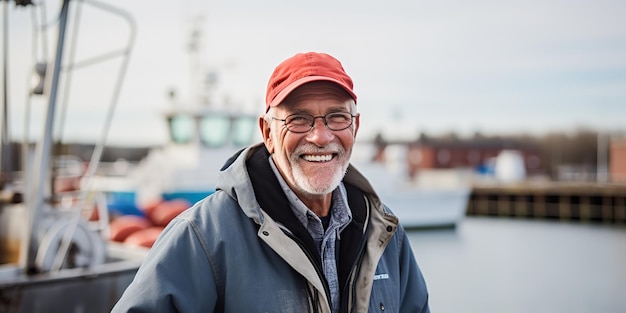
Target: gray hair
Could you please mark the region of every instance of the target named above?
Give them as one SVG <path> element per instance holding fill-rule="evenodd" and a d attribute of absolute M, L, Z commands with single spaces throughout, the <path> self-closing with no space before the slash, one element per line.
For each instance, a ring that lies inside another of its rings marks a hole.
<path fill-rule="evenodd" d="M 270 123 L 272 119 L 274 116 L 274 111 L 275 111 L 273 107 L 270 107 L 263 117 L 263 118 L 266 123 Z"/>

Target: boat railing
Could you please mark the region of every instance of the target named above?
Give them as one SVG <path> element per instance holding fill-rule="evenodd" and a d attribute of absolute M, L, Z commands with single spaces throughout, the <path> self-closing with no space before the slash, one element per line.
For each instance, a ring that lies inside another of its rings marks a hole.
<path fill-rule="evenodd" d="M 89 178 L 97 171 L 122 85 L 136 33 L 134 18 L 126 12 L 104 3 L 92 0 L 77 3 L 76 11 L 70 14 L 70 0 L 63 0 L 59 11 L 56 49 L 53 62 L 37 63 L 37 69 L 46 66 L 42 79 L 45 83 L 43 90 L 30 91 L 28 102 L 32 96 L 43 96 L 47 102 L 42 124 L 42 133 L 35 145 L 32 154 L 28 131 L 25 129 L 21 167 L 23 175 L 19 181 L 14 176 L 11 182 L 2 182 L 3 193 L 10 193 L 11 189 L 19 185 L 20 190 L 11 195 L 6 196 L 8 202 L 17 202 L 13 208 L 24 213 L 19 219 L 7 213 L 3 218 L 12 223 L 20 223 L 21 246 L 19 256 L 19 266 L 23 274 L 28 274 L 59 270 L 71 265 L 70 255 L 75 253 L 74 249 L 78 241 L 89 236 L 89 244 L 100 245 L 101 233 L 106 232 L 106 227 L 101 223 L 95 228 L 82 216 L 88 207 L 102 206 L 103 197 L 92 191 Z M 118 57 L 122 57 L 114 88 L 110 95 L 110 101 L 105 117 L 103 129 L 86 168 L 79 168 L 77 160 L 69 158 L 59 158 L 54 156 L 53 145 L 62 141 L 62 132 L 65 117 L 71 83 L 72 73 L 76 70 Z M 128 23 L 129 31 L 126 44 L 120 50 L 110 51 L 88 59 L 76 60 L 78 31 L 74 30 L 66 49 L 66 32 L 71 27 L 79 28 L 82 4 L 119 16 Z M 42 250 L 50 249 L 52 263 L 42 269 L 40 258 Z M 87 232 L 84 236 L 75 234 L 83 228 Z M 93 254 L 97 248 L 84 246 Z M 86 183 L 78 184 L 80 175 Z M 75 18 L 71 23 L 68 21 L 71 14 Z M 100 210 L 99 215 L 106 215 L 105 210 Z M 56 226 L 59 231 L 51 237 Z M 26 125 L 31 117 L 27 112 Z M 21 199 L 15 198 L 18 193 L 22 195 Z M 3 204 L 3 211 L 9 211 Z M 5 103 L 5 112 L 9 106 Z M 3 138 L 7 133 L 3 131 Z"/>

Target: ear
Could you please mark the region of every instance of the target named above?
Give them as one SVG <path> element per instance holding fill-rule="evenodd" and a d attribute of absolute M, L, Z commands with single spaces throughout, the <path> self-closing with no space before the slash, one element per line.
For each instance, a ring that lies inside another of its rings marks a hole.
<path fill-rule="evenodd" d="M 268 122 L 266 122 L 263 115 L 259 118 L 259 125 L 260 129 L 263 139 L 264 145 L 265 143 L 266 148 L 269 152 L 271 155 L 273 152 L 273 143 L 272 139 L 270 126 Z"/>

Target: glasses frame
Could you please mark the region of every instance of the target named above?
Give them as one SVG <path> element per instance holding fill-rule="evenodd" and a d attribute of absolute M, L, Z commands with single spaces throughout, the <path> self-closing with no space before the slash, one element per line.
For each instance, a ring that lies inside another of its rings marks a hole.
<path fill-rule="evenodd" d="M 350 128 L 354 123 L 354 118 L 358 115 L 347 112 L 333 112 L 322 116 L 323 115 L 316 116 L 306 113 L 297 113 L 291 114 L 282 119 L 277 118 L 272 116 L 272 119 L 283 122 L 283 126 L 290 132 L 300 134 L 307 133 L 315 127 L 315 123 L 316 119 L 321 118 L 326 128 L 332 131 L 341 131 Z M 312 117 L 312 121 L 309 127 L 306 131 L 294 131 L 287 125 L 286 121 L 291 117 L 296 115 L 303 115 Z M 326 117 L 335 114 L 345 114 L 350 115 L 350 123 L 346 127 L 338 129 L 334 129 L 329 126 Z"/>

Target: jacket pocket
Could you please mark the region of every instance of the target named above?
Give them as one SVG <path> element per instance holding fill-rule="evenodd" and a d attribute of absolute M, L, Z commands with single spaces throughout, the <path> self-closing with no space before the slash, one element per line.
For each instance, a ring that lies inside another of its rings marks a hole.
<path fill-rule="evenodd" d="M 369 312 L 398 312 L 399 308 L 399 282 L 395 281 L 389 273 L 381 272 L 380 273 L 376 273 L 373 279 L 372 290 L 370 298 Z"/>

